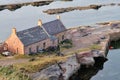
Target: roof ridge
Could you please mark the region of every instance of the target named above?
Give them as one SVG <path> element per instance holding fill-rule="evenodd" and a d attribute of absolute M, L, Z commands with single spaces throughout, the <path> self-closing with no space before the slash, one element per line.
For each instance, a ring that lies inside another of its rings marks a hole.
<path fill-rule="evenodd" d="M 17 32 L 17 33 L 23 31 L 29 30 L 40 26 L 33 26 L 35 27 L 31 27 Z M 55 19 L 55 20 L 44 23 L 43 24 L 43 25 L 46 24 L 56 21 L 60 21 L 62 20 Z"/>

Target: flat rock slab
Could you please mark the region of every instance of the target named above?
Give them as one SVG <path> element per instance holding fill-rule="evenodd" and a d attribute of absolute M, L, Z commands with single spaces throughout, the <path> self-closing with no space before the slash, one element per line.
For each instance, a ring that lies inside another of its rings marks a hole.
<path fill-rule="evenodd" d="M 53 65 L 47 68 L 42 70 L 42 71 L 35 73 L 32 75 L 32 80 L 68 80 L 70 76 L 71 76 L 80 68 L 80 64 L 77 62 L 76 58 L 75 54 L 74 56 L 70 57 L 64 62 L 59 63 L 59 67 L 58 64 Z"/>

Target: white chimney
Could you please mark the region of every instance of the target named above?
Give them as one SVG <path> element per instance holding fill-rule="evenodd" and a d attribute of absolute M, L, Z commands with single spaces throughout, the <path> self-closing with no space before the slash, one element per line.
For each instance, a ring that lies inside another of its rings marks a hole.
<path fill-rule="evenodd" d="M 16 28 L 12 28 L 12 33 L 15 34 L 16 34 Z"/>
<path fill-rule="evenodd" d="M 42 26 L 42 20 L 39 19 L 38 22 L 38 26 Z"/>
<path fill-rule="evenodd" d="M 57 19 L 60 20 L 60 15 L 57 15 Z"/>

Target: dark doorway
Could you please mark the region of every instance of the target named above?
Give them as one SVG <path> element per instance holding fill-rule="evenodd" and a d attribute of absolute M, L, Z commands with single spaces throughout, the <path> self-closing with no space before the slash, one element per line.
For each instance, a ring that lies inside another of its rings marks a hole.
<path fill-rule="evenodd" d="M 43 44 L 43 48 L 45 49 L 46 45 L 45 41 Z"/>
<path fill-rule="evenodd" d="M 18 55 L 18 49 L 17 47 L 16 52 Z"/>
<path fill-rule="evenodd" d="M 39 52 L 39 46 L 36 46 L 36 51 Z"/>
<path fill-rule="evenodd" d="M 29 48 L 29 52 L 31 55 L 32 51 L 31 48 Z"/>
<path fill-rule="evenodd" d="M 57 41 L 58 41 L 58 45 L 59 43 L 59 37 Z"/>
<path fill-rule="evenodd" d="M 62 35 L 62 40 L 64 40 L 64 35 Z"/>

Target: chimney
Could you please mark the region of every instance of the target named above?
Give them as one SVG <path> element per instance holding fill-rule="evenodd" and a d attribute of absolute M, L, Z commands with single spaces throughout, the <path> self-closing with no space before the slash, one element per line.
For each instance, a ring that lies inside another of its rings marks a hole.
<path fill-rule="evenodd" d="M 16 34 L 16 28 L 13 28 L 12 31 L 13 34 Z"/>
<path fill-rule="evenodd" d="M 110 27 L 113 23 L 111 22 L 109 22 Z"/>
<path fill-rule="evenodd" d="M 42 26 L 42 20 L 39 19 L 38 22 L 38 26 Z"/>
<path fill-rule="evenodd" d="M 60 20 L 60 15 L 57 15 L 57 19 Z"/>

